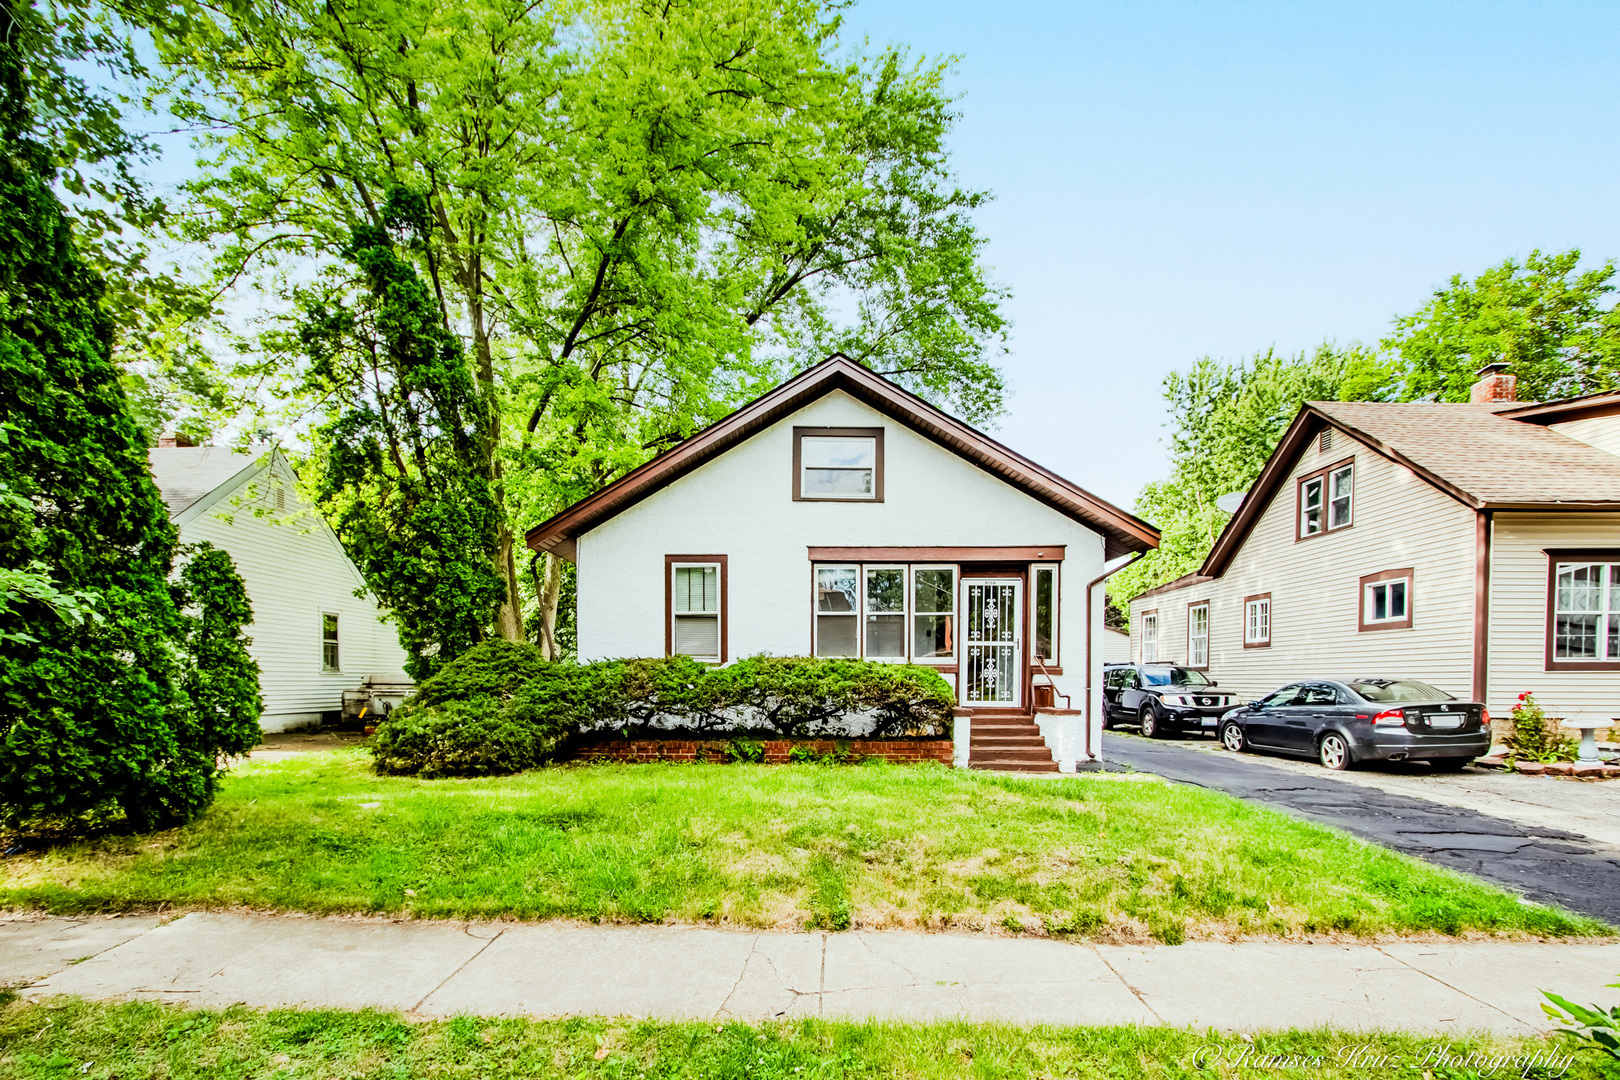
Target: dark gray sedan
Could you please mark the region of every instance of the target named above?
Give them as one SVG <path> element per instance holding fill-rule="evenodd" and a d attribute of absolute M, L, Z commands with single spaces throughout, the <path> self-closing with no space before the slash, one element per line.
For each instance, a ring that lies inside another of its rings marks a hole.
<path fill-rule="evenodd" d="M 1259 700 L 1229 712 L 1221 723 L 1220 738 L 1228 750 L 1256 749 L 1317 758 L 1326 769 L 1343 770 L 1363 761 L 1424 760 L 1437 770 L 1459 770 L 1490 749 L 1491 736 L 1481 703 L 1461 701 L 1428 684 L 1414 680 L 1365 678 L 1342 681 L 1308 681 L 1290 684 Z"/>

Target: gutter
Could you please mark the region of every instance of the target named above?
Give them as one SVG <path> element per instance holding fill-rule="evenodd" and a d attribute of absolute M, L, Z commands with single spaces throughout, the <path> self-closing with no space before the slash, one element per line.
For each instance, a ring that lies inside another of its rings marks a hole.
<path fill-rule="evenodd" d="M 1097 751 L 1101 740 L 1101 717 L 1093 706 L 1092 665 L 1093 624 L 1092 614 L 1094 589 L 1107 579 L 1144 556 L 1146 552 L 1134 552 L 1105 563 L 1102 573 L 1087 583 L 1085 597 L 1086 642 L 1085 657 L 1085 691 L 1088 759 L 1092 761 L 1101 761 L 1100 755 Z"/>

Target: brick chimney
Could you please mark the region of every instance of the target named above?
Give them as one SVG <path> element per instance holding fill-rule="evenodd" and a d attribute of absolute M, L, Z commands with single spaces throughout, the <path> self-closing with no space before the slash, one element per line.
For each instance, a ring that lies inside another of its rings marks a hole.
<path fill-rule="evenodd" d="M 1509 403 L 1517 402 L 1516 376 L 1507 372 L 1507 363 L 1492 363 L 1484 366 L 1477 373 L 1479 377 L 1470 390 L 1470 402 L 1474 404 Z"/>
<path fill-rule="evenodd" d="M 170 430 L 161 433 L 158 440 L 158 448 L 194 447 L 198 444 L 188 436 Z"/>

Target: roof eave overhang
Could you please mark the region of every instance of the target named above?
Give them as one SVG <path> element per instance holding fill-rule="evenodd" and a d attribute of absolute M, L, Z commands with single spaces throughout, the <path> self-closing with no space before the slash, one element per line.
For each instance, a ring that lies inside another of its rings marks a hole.
<path fill-rule="evenodd" d="M 1620 393 L 1607 392 L 1600 394 L 1554 402 L 1536 403 L 1499 411 L 1498 416 L 1523 422 L 1545 425 L 1620 415 Z"/>
<path fill-rule="evenodd" d="M 627 474 L 623 478 L 526 532 L 526 544 L 533 550 L 574 560 L 580 535 L 823 395 L 840 389 L 952 451 L 959 456 L 1099 532 L 1105 539 L 1105 559 L 1158 546 L 1159 534 L 1151 525 L 1097 498 L 849 360 L 837 356 L 805 372 Z"/>
<path fill-rule="evenodd" d="M 1478 509 L 1494 512 L 1503 511 L 1548 512 L 1620 512 L 1620 500 L 1600 501 L 1521 501 L 1493 500 L 1479 504 Z"/>

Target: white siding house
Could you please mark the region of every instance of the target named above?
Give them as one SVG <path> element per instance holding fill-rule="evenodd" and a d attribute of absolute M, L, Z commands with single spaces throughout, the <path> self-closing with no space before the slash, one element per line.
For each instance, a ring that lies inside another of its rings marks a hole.
<path fill-rule="evenodd" d="M 1494 716 L 1505 717 L 1523 692 L 1533 692 L 1551 716 L 1574 721 L 1620 717 L 1620 393 L 1525 406 L 1512 401 L 1512 377 L 1491 372 L 1480 382 L 1473 404 L 1312 402 L 1304 406 L 1199 571 L 1131 600 L 1133 658 L 1194 664 L 1241 697 L 1255 699 L 1289 682 L 1313 678 L 1410 677 L 1431 683 L 1459 698 L 1484 701 Z"/>
<path fill-rule="evenodd" d="M 341 709 L 343 691 L 357 689 L 369 675 L 402 682 L 405 657 L 392 626 L 381 621 L 375 601 L 355 594 L 366 587 L 364 580 L 320 515 L 298 498 L 292 468 L 278 451 L 251 453 L 222 448 L 161 445 L 149 452 L 150 467 L 183 543 L 209 542 L 229 553 L 245 583 L 254 614 L 249 651 L 260 667 L 260 686 L 265 708 L 260 725 L 268 732 L 315 724 Z"/>
<path fill-rule="evenodd" d="M 581 660 L 686 653 L 717 663 L 753 654 L 848 656 L 932 665 L 956 687 L 963 717 L 1017 714 L 1040 726 L 1058 762 L 1066 767 L 1095 755 L 1085 695 L 1101 683 L 1103 595 L 1104 565 L 1157 543 L 1157 532 L 844 358 L 834 356 L 528 533 L 529 546 L 572 558 L 578 570 L 578 647 Z M 1051 714 L 1034 711 L 1049 686 L 1060 696 Z"/>

